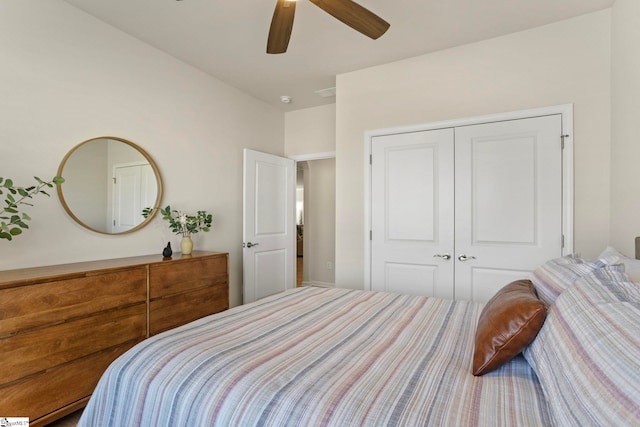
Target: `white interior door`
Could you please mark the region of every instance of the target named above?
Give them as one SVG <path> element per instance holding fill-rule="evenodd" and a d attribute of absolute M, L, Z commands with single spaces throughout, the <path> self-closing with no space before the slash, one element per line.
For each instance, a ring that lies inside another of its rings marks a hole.
<path fill-rule="evenodd" d="M 150 164 L 146 164 L 141 167 L 141 205 L 143 209 L 146 207 L 153 207 L 155 204 L 158 196 L 157 185 L 157 181 L 155 173 L 152 168 Z M 140 221 L 143 221 L 143 218 L 140 218 Z"/>
<path fill-rule="evenodd" d="M 480 301 L 485 302 L 509 282 L 526 277 L 535 268 L 549 259 L 563 255 L 563 197 L 562 116 L 558 114 L 538 117 L 462 126 L 454 128 L 373 136 L 371 142 L 371 289 L 384 291 Z"/>
<path fill-rule="evenodd" d="M 248 303 L 273 294 L 295 287 L 295 209 L 295 189 L 296 175 L 295 164 L 293 160 L 251 150 L 244 149 L 243 224 L 243 269 L 244 273 L 243 296 L 244 303 Z"/>
<path fill-rule="evenodd" d="M 456 151 L 456 221 L 455 225 L 456 283 L 456 299 L 486 301 L 506 283 L 526 277 L 528 273 L 547 260 L 562 255 L 562 150 L 561 146 L 562 124 L 560 115 L 549 116 L 460 127 L 455 129 Z"/>
<path fill-rule="evenodd" d="M 371 249 L 372 263 L 371 288 L 375 290 L 450 298 L 454 297 L 453 275 L 454 201 L 454 158 L 453 129 L 434 130 L 374 137 L 372 143 L 372 219 L 372 232 Z"/>
<path fill-rule="evenodd" d="M 151 166 L 147 163 L 144 164 L 137 164 L 115 165 L 114 170 L 113 215 L 112 224 L 107 224 L 107 228 L 116 233 L 130 230 L 140 224 L 145 219 L 142 215 L 142 208 L 154 205 L 157 194 L 157 184 L 154 173 Z"/>

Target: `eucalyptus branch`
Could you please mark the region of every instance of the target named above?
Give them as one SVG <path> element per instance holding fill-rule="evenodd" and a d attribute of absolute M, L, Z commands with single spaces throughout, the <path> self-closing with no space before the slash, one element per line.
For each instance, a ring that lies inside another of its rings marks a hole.
<path fill-rule="evenodd" d="M 172 210 L 168 204 L 164 209 L 160 208 L 159 210 L 163 219 L 168 221 L 171 231 L 184 237 L 188 237 L 199 232 L 199 231 L 206 232 L 210 231 L 213 217 L 205 211 L 197 211 L 196 215 L 190 215 L 182 211 Z M 150 208 L 144 208 L 142 214 L 145 218 L 154 213 L 154 209 Z"/>
<path fill-rule="evenodd" d="M 19 212 L 20 205 L 34 206 L 26 200 L 28 200 L 39 194 L 50 196 L 46 189 L 51 188 L 64 182 L 64 177 L 56 176 L 49 181 L 44 181 L 38 177 L 34 177 L 36 181 L 36 185 L 25 187 L 18 187 L 14 185 L 13 180 L 0 177 L 0 195 L 5 194 L 4 205 L 0 211 L 0 239 L 12 240 L 14 236 L 22 234 L 22 229 L 29 229 L 27 222 L 32 219 L 24 212 Z"/>

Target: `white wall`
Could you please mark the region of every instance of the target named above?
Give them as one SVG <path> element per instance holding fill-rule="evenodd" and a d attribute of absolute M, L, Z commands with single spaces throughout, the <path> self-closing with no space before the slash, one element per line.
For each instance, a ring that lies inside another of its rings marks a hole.
<path fill-rule="evenodd" d="M 640 179 L 638 174 L 640 157 L 640 2 L 636 0 L 617 0 L 612 9 L 612 137 L 611 220 L 611 244 L 627 255 L 634 256 L 633 238 L 640 235 Z"/>
<path fill-rule="evenodd" d="M 307 161 L 304 171 L 304 213 L 305 217 L 304 238 L 304 266 L 303 277 L 304 281 L 326 286 L 333 286 L 335 282 L 335 185 L 335 158 Z"/>
<path fill-rule="evenodd" d="M 425 123 L 569 103 L 574 103 L 575 179 L 575 250 L 586 256 L 595 256 L 607 244 L 609 234 L 610 76 L 610 9 L 550 25 L 389 64 L 337 76 L 336 135 L 337 170 L 336 221 L 336 285 L 342 287 L 363 288 L 364 214 L 364 133 L 368 130 Z"/>
<path fill-rule="evenodd" d="M 214 227 L 210 233 L 200 233 L 194 237 L 196 249 L 230 252 L 230 299 L 233 306 L 241 303 L 242 154 L 243 147 L 280 155 L 284 154 L 284 114 L 277 110 L 99 21 L 59 0 L 14 0 L 0 2 L 0 156 L 2 162 L 0 176 L 13 178 L 18 184 L 30 185 L 33 176 L 52 177 L 65 154 L 82 140 L 105 135 L 118 136 L 136 143 L 149 153 L 158 165 L 165 185 L 163 203 L 191 212 L 202 208 L 214 214 Z M 32 218 L 31 229 L 11 242 L 0 240 L 0 270 L 161 252 L 168 240 L 177 249 L 179 240 L 158 217 L 141 231 L 126 236 L 105 236 L 88 231 L 70 220 L 54 194 L 50 200 L 42 196 L 28 212 Z"/>
<path fill-rule="evenodd" d="M 292 111 L 285 113 L 285 154 L 289 157 L 321 153 L 334 152 L 336 145 L 336 104 L 329 104 L 327 105 Z"/>

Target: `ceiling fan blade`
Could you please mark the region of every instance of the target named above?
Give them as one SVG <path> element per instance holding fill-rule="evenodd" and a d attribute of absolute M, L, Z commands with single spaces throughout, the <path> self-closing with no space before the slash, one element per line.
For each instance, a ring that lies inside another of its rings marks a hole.
<path fill-rule="evenodd" d="M 272 54 L 277 54 L 286 52 L 289 42 L 292 30 L 295 12 L 295 1 L 283 0 L 277 0 L 277 2 L 272 19 L 267 42 L 267 53 Z"/>
<path fill-rule="evenodd" d="M 373 39 L 377 39 L 385 33 L 390 26 L 387 22 L 367 9 L 350 0 L 309 0 L 314 4 L 352 28 Z"/>

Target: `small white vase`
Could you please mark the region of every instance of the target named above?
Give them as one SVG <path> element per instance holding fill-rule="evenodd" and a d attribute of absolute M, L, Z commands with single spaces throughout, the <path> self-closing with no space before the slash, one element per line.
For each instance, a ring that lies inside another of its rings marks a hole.
<path fill-rule="evenodd" d="M 192 252 L 193 246 L 193 242 L 190 236 L 184 236 L 181 241 L 180 245 L 181 247 L 181 251 L 182 255 L 190 255 Z"/>

